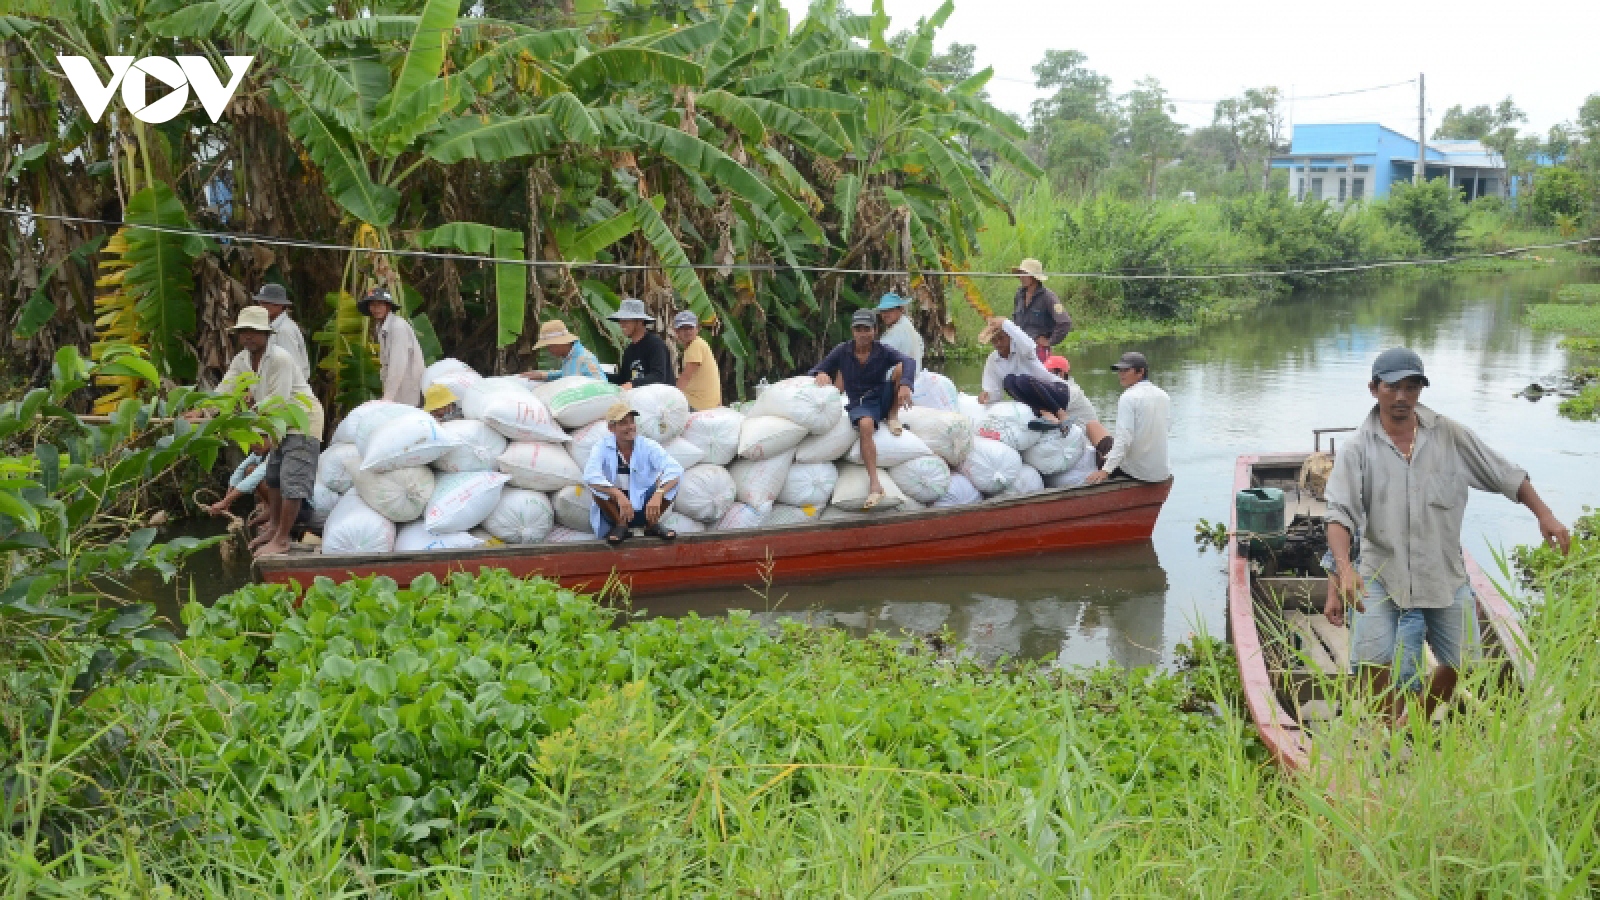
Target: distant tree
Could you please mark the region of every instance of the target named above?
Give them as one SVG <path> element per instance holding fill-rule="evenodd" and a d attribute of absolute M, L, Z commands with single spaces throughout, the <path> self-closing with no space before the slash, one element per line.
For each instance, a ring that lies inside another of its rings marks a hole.
<path fill-rule="evenodd" d="M 1184 128 L 1171 117 L 1176 110 L 1174 105 L 1168 101 L 1166 92 L 1157 78 L 1147 77 L 1137 82 L 1134 89 L 1123 96 L 1125 121 L 1125 144 L 1129 153 L 1138 163 L 1143 173 L 1147 196 L 1153 197 L 1157 172 L 1162 164 L 1174 158 L 1182 146 Z"/>
<path fill-rule="evenodd" d="M 1095 175 L 1110 165 L 1112 138 L 1102 125 L 1092 121 L 1076 120 L 1049 120 L 1044 137 L 1044 167 L 1058 178 L 1058 183 L 1068 183 L 1074 186 L 1080 196 L 1087 195 Z"/>
<path fill-rule="evenodd" d="M 1400 182 L 1393 186 L 1390 197 L 1383 208 L 1385 217 L 1391 222 L 1406 228 L 1415 234 L 1427 255 L 1437 257 L 1449 256 L 1460 250 L 1461 232 L 1469 213 L 1459 191 L 1451 187 L 1446 178 L 1436 178 L 1420 184 Z"/>
<path fill-rule="evenodd" d="M 1562 122 L 1551 126 L 1547 133 L 1547 138 L 1540 151 L 1554 164 L 1564 163 L 1573 150 L 1573 139 L 1570 126 Z"/>
<path fill-rule="evenodd" d="M 1226 128 L 1232 138 L 1234 149 L 1227 167 L 1230 172 L 1247 160 L 1259 159 L 1262 170 L 1262 190 L 1266 190 L 1270 179 L 1272 155 L 1288 148 L 1281 146 L 1284 118 L 1280 109 L 1282 97 L 1281 92 L 1275 85 L 1262 88 L 1247 89 L 1243 95 L 1218 101 L 1214 108 L 1213 126 Z"/>
<path fill-rule="evenodd" d="M 1496 106 L 1480 105 L 1465 111 L 1460 104 L 1450 107 L 1431 137 L 1436 140 L 1472 140 L 1485 141 L 1495 132 L 1526 120 L 1526 115 L 1509 95 Z"/>
<path fill-rule="evenodd" d="M 1033 67 L 1037 89 L 1053 91 L 1049 96 L 1033 102 L 1030 112 L 1036 129 L 1052 120 L 1096 122 L 1110 132 L 1110 124 L 1117 118 L 1116 107 L 1110 92 L 1111 78 L 1083 66 L 1088 57 L 1076 50 L 1047 50 L 1044 59 Z"/>
<path fill-rule="evenodd" d="M 1580 156 L 1583 167 L 1593 177 L 1600 178 L 1600 93 L 1589 95 L 1579 109 L 1576 125 L 1582 140 Z"/>

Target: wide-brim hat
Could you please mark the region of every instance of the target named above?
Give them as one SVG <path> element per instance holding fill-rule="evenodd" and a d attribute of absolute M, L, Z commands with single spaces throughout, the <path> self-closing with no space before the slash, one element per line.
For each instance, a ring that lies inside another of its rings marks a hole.
<path fill-rule="evenodd" d="M 390 292 L 385 289 L 377 288 L 370 291 L 357 302 L 358 311 L 364 316 L 370 316 L 370 303 L 375 302 L 382 302 L 388 305 L 392 311 L 397 306 Z"/>
<path fill-rule="evenodd" d="M 576 342 L 580 339 L 569 331 L 562 320 L 557 319 L 545 322 L 540 326 L 539 339 L 534 345 L 534 349 L 541 349 L 554 345 L 564 345 Z"/>
<path fill-rule="evenodd" d="M 291 306 L 292 302 L 289 298 L 284 287 L 279 284 L 266 284 L 251 298 L 254 304 L 269 304 L 283 306 Z"/>
<path fill-rule="evenodd" d="M 909 301 L 895 293 L 890 292 L 883 295 L 880 299 L 879 303 L 875 309 L 879 311 L 902 308 L 906 306 Z"/>
<path fill-rule="evenodd" d="M 980 344 L 986 344 L 990 342 L 994 336 L 1002 330 L 1005 319 L 1001 317 L 990 317 L 978 335 L 978 340 Z"/>
<path fill-rule="evenodd" d="M 606 317 L 612 321 L 635 320 L 650 322 L 654 320 L 646 309 L 642 300 L 631 298 L 625 298 L 616 312 Z"/>
<path fill-rule="evenodd" d="M 1038 281 L 1043 282 L 1048 280 L 1048 276 L 1043 273 L 1043 267 L 1039 260 L 1032 258 L 1023 259 L 1012 271 L 1014 274 L 1030 276 Z"/>
<path fill-rule="evenodd" d="M 268 312 L 263 306 L 253 305 L 241 309 L 235 325 L 229 329 L 234 332 L 243 331 L 255 331 L 267 333 L 273 332 Z"/>

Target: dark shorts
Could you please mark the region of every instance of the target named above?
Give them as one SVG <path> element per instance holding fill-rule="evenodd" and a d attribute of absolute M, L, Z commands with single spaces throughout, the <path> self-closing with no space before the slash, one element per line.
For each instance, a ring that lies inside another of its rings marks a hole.
<path fill-rule="evenodd" d="M 897 385 L 887 385 L 865 392 L 857 403 L 848 407 L 846 412 L 851 424 L 856 426 L 862 418 L 870 418 L 876 425 L 886 420 L 893 408 L 897 392 Z"/>
<path fill-rule="evenodd" d="M 1065 412 L 1072 404 L 1072 395 L 1068 385 L 1044 381 L 1030 376 L 1013 374 L 1005 376 L 1003 383 L 1004 390 L 1015 400 L 1029 406 L 1036 416 L 1045 411 L 1053 412 Z"/>
<path fill-rule="evenodd" d="M 306 435 L 290 434 L 281 439 L 269 456 L 264 481 L 268 486 L 279 490 L 285 499 L 307 500 L 312 497 L 320 452 L 320 442 Z"/>

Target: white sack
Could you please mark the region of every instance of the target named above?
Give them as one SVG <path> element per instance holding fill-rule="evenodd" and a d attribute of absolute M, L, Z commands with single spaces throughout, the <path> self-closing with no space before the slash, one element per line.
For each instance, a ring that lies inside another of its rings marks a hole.
<path fill-rule="evenodd" d="M 362 471 L 385 472 L 407 467 L 428 465 L 449 449 L 459 445 L 459 439 L 444 430 L 432 416 L 418 409 L 408 408 L 408 412 L 393 418 L 370 432 L 357 444 L 362 456 Z"/>
<path fill-rule="evenodd" d="M 679 436 L 663 445 L 663 449 L 685 470 L 699 464 L 705 460 L 705 450 Z"/>
<path fill-rule="evenodd" d="M 888 468 L 921 457 L 930 455 L 932 451 L 925 442 L 912 431 L 903 429 L 901 434 L 897 437 L 892 434 L 886 425 L 880 424 L 873 435 L 877 454 L 875 463 L 881 468 Z M 857 440 L 846 456 L 848 462 L 858 464 L 863 462 L 859 440 Z"/>
<path fill-rule="evenodd" d="M 608 425 L 603 419 L 580 428 L 572 432 L 570 442 L 565 447 L 580 470 L 586 467 L 594 449 L 609 433 Z"/>
<path fill-rule="evenodd" d="M 469 365 L 455 358 L 444 358 L 428 366 L 424 370 L 421 384 L 424 391 L 431 385 L 440 381 L 441 376 L 467 374 L 480 381 L 482 377 Z"/>
<path fill-rule="evenodd" d="M 690 411 L 687 398 L 677 387 L 667 384 L 654 384 L 634 388 L 626 393 L 626 400 L 637 413 L 638 433 L 664 445 L 681 434 L 686 426 Z"/>
<path fill-rule="evenodd" d="M 481 421 L 512 441 L 566 442 L 569 438 L 545 404 L 526 385 L 530 383 L 520 377 L 509 381 L 489 378 L 466 393 L 461 404 L 464 417 Z"/>
<path fill-rule="evenodd" d="M 313 488 L 313 495 L 311 502 L 310 525 L 314 528 L 322 528 L 333 509 L 341 499 L 341 495 L 333 491 L 320 482 L 315 482 Z"/>
<path fill-rule="evenodd" d="M 818 523 L 826 505 L 818 505 L 794 506 L 780 503 L 774 506 L 765 519 L 764 526 L 806 525 Z"/>
<path fill-rule="evenodd" d="M 541 384 L 534 389 L 534 393 L 543 401 L 560 424 L 569 429 L 574 429 L 602 419 L 606 411 L 621 394 L 620 388 L 605 381 L 574 375 Z"/>
<path fill-rule="evenodd" d="M 968 416 L 976 424 L 984 418 L 987 408 L 973 395 L 963 393 L 958 396 L 957 401 L 956 411 Z"/>
<path fill-rule="evenodd" d="M 1082 425 L 1074 424 L 1064 433 L 1057 431 L 1044 434 L 1037 443 L 1022 454 L 1024 462 L 1038 470 L 1041 475 L 1053 475 L 1067 471 L 1075 465 L 1087 448 L 1087 439 Z"/>
<path fill-rule="evenodd" d="M 497 547 L 506 545 L 505 541 L 495 536 L 482 526 L 469 530 L 468 534 L 480 541 L 481 546 L 490 546 Z"/>
<path fill-rule="evenodd" d="M 703 450 L 705 463 L 724 466 L 731 462 L 737 455 L 744 414 L 725 406 L 692 413 L 688 419 L 681 438 Z"/>
<path fill-rule="evenodd" d="M 1009 446 L 996 440 L 980 436 L 974 440 L 973 448 L 959 470 L 978 490 L 987 496 L 1002 493 L 1016 483 L 1021 474 L 1022 461 L 1019 454 Z"/>
<path fill-rule="evenodd" d="M 544 492 L 553 492 L 567 486 L 581 483 L 583 479 L 582 469 L 562 445 L 537 442 L 512 442 L 496 461 L 497 469 L 511 476 L 511 484 L 517 487 Z"/>
<path fill-rule="evenodd" d="M 785 484 L 794 454 L 792 449 L 765 460 L 738 460 L 727 469 L 735 484 L 737 500 L 763 513 L 767 512 L 777 500 Z"/>
<path fill-rule="evenodd" d="M 1017 402 L 1008 401 L 989 404 L 982 419 L 977 420 L 977 435 L 1000 441 L 1020 453 L 1032 447 L 1040 440 L 1041 433 L 1030 430 L 1028 424 L 1036 418 L 1029 406 Z"/>
<path fill-rule="evenodd" d="M 447 473 L 482 472 L 493 471 L 498 458 L 508 446 L 507 439 L 485 423 L 470 419 L 458 419 L 442 423 L 440 428 L 461 442 L 459 445 L 443 452 L 432 464 L 436 471 Z"/>
<path fill-rule="evenodd" d="M 483 522 L 496 506 L 509 476 L 499 472 L 469 472 L 437 475 L 434 491 L 423 516 L 427 529 L 436 534 L 467 531 Z"/>
<path fill-rule="evenodd" d="M 824 434 L 808 436 L 796 448 L 795 463 L 814 463 L 833 462 L 842 458 L 857 441 L 857 428 L 849 422 L 848 417 L 841 414 L 837 422 Z"/>
<path fill-rule="evenodd" d="M 592 530 L 589 514 L 593 498 L 590 489 L 583 485 L 574 485 L 563 488 L 552 496 L 555 520 L 559 526 L 576 530 Z"/>
<path fill-rule="evenodd" d="M 1022 464 L 1017 481 L 1000 494 L 996 495 L 997 498 L 1017 496 L 1045 490 L 1044 478 L 1030 465 Z"/>
<path fill-rule="evenodd" d="M 555 523 L 552 504 L 544 494 L 534 491 L 512 487 L 502 489 L 500 500 L 482 524 L 490 534 L 508 544 L 532 544 L 544 541 Z"/>
<path fill-rule="evenodd" d="M 434 491 L 436 479 L 434 473 L 424 465 L 380 473 L 363 470 L 354 478 L 354 489 L 368 506 L 393 522 L 404 523 L 417 519 L 422 515 Z"/>
<path fill-rule="evenodd" d="M 1046 477 L 1045 482 L 1048 487 L 1055 488 L 1071 488 L 1081 486 L 1086 478 L 1098 468 L 1098 459 L 1096 454 L 1091 450 L 1083 453 L 1070 469 L 1064 472 Z"/>
<path fill-rule="evenodd" d="M 686 516 L 706 524 L 716 523 L 735 502 L 736 488 L 732 477 L 724 467 L 707 464 L 702 464 L 686 471 L 680 480 L 677 493 L 672 508 Z"/>
<path fill-rule="evenodd" d="M 484 546 L 484 540 L 465 531 L 447 532 L 437 534 L 428 530 L 424 522 L 417 521 L 398 527 L 394 548 L 395 552 L 408 552 L 471 549 Z"/>
<path fill-rule="evenodd" d="M 936 454 L 951 466 L 959 466 L 965 459 L 976 433 L 975 422 L 963 414 L 918 406 L 901 412 L 901 423 L 915 434 Z"/>
<path fill-rule="evenodd" d="M 361 467 L 361 455 L 359 449 L 352 443 L 333 443 L 320 452 L 316 479 L 317 483 L 338 494 L 347 493 L 353 485 L 354 475 Z"/>
<path fill-rule="evenodd" d="M 791 420 L 775 416 L 747 416 L 742 424 L 737 456 L 756 460 L 772 458 L 795 448 L 809 434 L 805 427 Z"/>
<path fill-rule="evenodd" d="M 812 376 L 796 376 L 771 385 L 758 396 L 750 406 L 748 414 L 752 416 L 775 416 L 788 419 L 805 427 L 810 434 L 822 434 L 830 430 L 843 414 L 839 391 L 831 385 L 818 385 Z"/>
<path fill-rule="evenodd" d="M 398 416 L 405 415 L 408 410 L 414 410 L 418 408 L 402 404 L 378 400 L 363 403 L 350 412 L 335 430 L 330 444 L 346 443 L 359 445 L 365 437 L 382 425 Z"/>
<path fill-rule="evenodd" d="M 982 494 L 966 476 L 957 472 L 951 474 L 949 485 L 944 495 L 931 504 L 936 507 L 965 506 L 981 502 L 984 498 Z"/>
<path fill-rule="evenodd" d="M 941 411 L 954 412 L 958 410 L 958 400 L 960 393 L 953 381 L 943 375 L 924 369 L 919 369 L 916 375 L 913 391 L 913 399 L 914 407 L 929 408 Z"/>
<path fill-rule="evenodd" d="M 927 455 L 895 466 L 890 469 L 890 474 L 896 484 L 906 496 L 923 504 L 935 503 L 948 489 L 951 476 L 948 464 L 939 456 Z"/>
<path fill-rule="evenodd" d="M 432 384 L 441 385 L 450 389 L 454 395 L 458 406 L 465 396 L 484 381 L 483 377 L 473 372 L 459 371 L 443 373 L 433 380 Z M 424 391 L 429 385 L 425 378 L 424 383 Z"/>
<path fill-rule="evenodd" d="M 778 504 L 794 507 L 825 507 L 830 501 L 838 479 L 838 470 L 836 465 L 830 462 L 812 463 L 797 463 L 790 466 L 782 488 L 776 499 Z"/>
<path fill-rule="evenodd" d="M 659 523 L 662 527 L 682 534 L 698 533 L 707 530 L 705 525 L 669 508 L 660 518 Z"/>
<path fill-rule="evenodd" d="M 761 527 L 765 518 L 765 513 L 747 504 L 740 502 L 733 505 L 716 523 L 714 530 L 724 531 L 739 530 Z"/>
<path fill-rule="evenodd" d="M 868 494 L 870 479 L 864 465 L 841 465 L 837 484 L 830 500 L 830 506 L 850 511 L 860 512 Z M 884 495 L 870 512 L 885 511 L 895 509 L 903 504 L 905 496 L 888 473 L 880 468 L 879 481 Z"/>
<path fill-rule="evenodd" d="M 560 543 L 594 541 L 599 540 L 587 526 L 581 530 L 571 529 L 561 526 L 557 526 L 550 531 L 545 542 Z"/>
<path fill-rule="evenodd" d="M 327 554 L 368 553 L 376 554 L 393 552 L 397 529 L 393 522 L 368 506 L 356 491 L 352 490 L 341 498 L 329 515 L 323 530 L 322 553 Z"/>

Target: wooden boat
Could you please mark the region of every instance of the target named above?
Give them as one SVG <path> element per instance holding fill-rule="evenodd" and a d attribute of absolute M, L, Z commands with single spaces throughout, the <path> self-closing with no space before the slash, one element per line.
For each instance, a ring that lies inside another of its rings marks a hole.
<path fill-rule="evenodd" d="M 1296 533 L 1313 536 L 1314 546 L 1304 546 L 1264 565 L 1252 561 L 1237 540 L 1230 540 L 1227 552 L 1229 580 L 1227 626 L 1237 659 L 1247 710 L 1264 744 L 1281 765 L 1292 771 L 1307 771 L 1311 764 L 1311 738 L 1332 717 L 1335 698 L 1328 696 L 1330 686 L 1349 676 L 1349 626 L 1334 626 L 1322 613 L 1328 582 L 1319 562 L 1327 543 L 1321 533 L 1327 505 L 1320 493 L 1301 486 L 1300 473 L 1309 452 L 1240 456 L 1237 463 L 1234 492 L 1267 486 L 1283 490 L 1285 497 L 1285 515 L 1293 543 Z M 1463 557 L 1476 600 L 1482 651 L 1474 665 L 1494 666 L 1504 678 L 1526 681 L 1532 674 L 1532 660 L 1515 612 L 1469 554 Z M 1236 511 L 1229 534 L 1237 534 Z"/>
<path fill-rule="evenodd" d="M 483 567 L 504 568 L 519 576 L 544 575 L 568 586 L 598 588 L 614 574 L 636 594 L 674 590 L 759 584 L 768 565 L 772 578 L 787 579 L 893 569 L 930 563 L 986 559 L 1148 539 L 1173 482 L 1170 478 L 1158 484 L 1119 479 L 1092 486 L 1055 489 L 968 506 L 885 513 L 867 519 L 681 535 L 673 542 L 634 537 L 617 549 L 600 542 L 494 546 L 468 550 L 364 555 L 326 555 L 301 549 L 256 560 L 257 573 L 263 581 L 308 583 L 318 575 L 340 580 L 363 575 L 387 575 L 402 585 L 425 572 L 440 578 L 453 571 L 476 571 Z"/>

